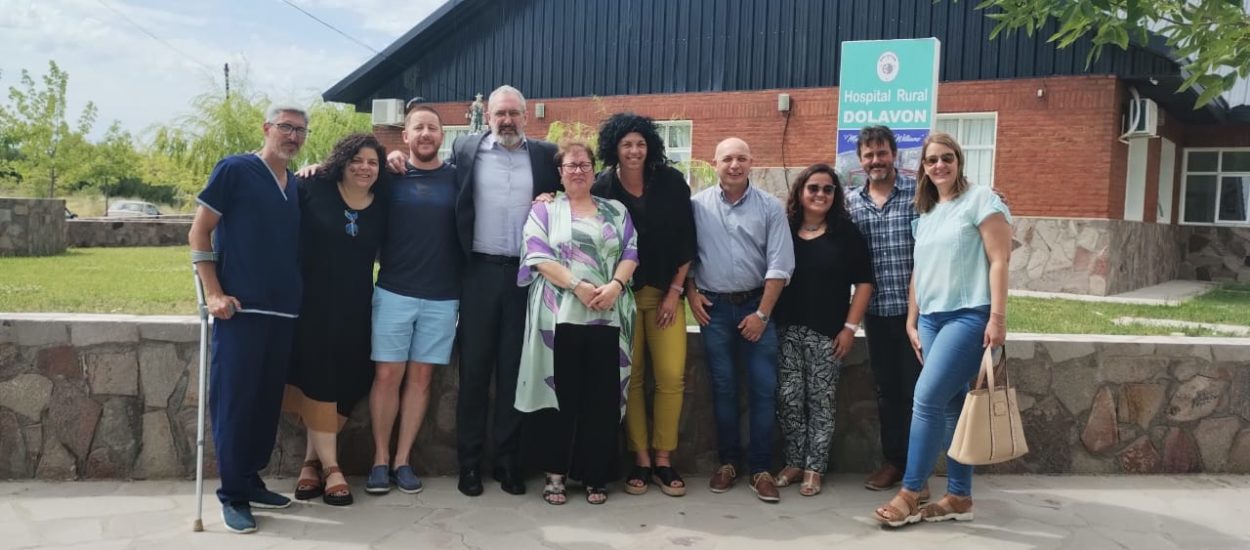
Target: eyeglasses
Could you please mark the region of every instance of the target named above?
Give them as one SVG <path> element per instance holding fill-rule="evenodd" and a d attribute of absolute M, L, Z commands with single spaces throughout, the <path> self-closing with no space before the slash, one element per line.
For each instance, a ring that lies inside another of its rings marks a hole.
<path fill-rule="evenodd" d="M 573 173 L 589 173 L 593 171 L 593 164 L 589 163 L 569 163 L 567 164 L 561 164 L 561 166 L 566 172 Z"/>
<path fill-rule="evenodd" d="M 524 111 L 518 110 L 501 110 L 499 111 L 495 111 L 490 114 L 495 118 L 504 118 L 506 117 L 512 119 L 520 118 L 524 113 Z"/>
<path fill-rule="evenodd" d="M 351 237 L 357 237 L 359 230 L 357 223 L 359 212 L 348 209 L 344 211 L 345 218 L 348 220 L 346 226 L 346 233 Z"/>
<path fill-rule="evenodd" d="M 932 166 L 937 164 L 939 160 L 946 164 L 950 165 L 955 163 L 957 159 L 956 155 L 953 153 L 946 153 L 939 155 L 932 155 L 924 157 L 923 161 L 926 166 Z"/>
<path fill-rule="evenodd" d="M 817 194 L 822 192 L 828 195 L 832 195 L 835 193 L 835 189 L 833 185 L 808 184 L 806 187 L 806 191 L 811 194 Z"/>
<path fill-rule="evenodd" d="M 289 135 L 293 134 L 298 137 L 305 137 L 312 132 L 306 127 L 298 127 L 284 123 L 278 123 L 276 124 L 271 124 L 271 126 L 277 129 L 282 135 Z"/>

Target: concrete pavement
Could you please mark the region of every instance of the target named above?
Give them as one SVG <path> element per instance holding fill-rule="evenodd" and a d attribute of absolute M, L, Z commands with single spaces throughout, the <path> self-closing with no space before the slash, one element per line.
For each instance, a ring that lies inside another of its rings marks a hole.
<path fill-rule="evenodd" d="M 927 550 L 987 548 L 1002 549 L 1250 549 L 1250 476 L 977 476 L 976 481 L 976 520 L 968 523 L 920 524 L 900 530 L 884 530 L 871 519 L 871 510 L 889 496 L 860 488 L 861 475 L 842 475 L 829 480 L 822 495 L 804 499 L 795 488 L 783 489 L 783 501 L 775 506 L 758 502 L 743 483 L 724 496 L 707 492 L 705 478 L 688 478 L 692 490 L 683 498 L 666 497 L 654 488 L 642 497 L 625 495 L 615 486 L 607 505 L 591 507 L 572 486 L 569 504 L 558 507 L 540 501 L 538 479 L 531 480 L 528 496 L 508 496 L 490 481 L 482 498 L 461 497 L 452 478 L 427 478 L 425 491 L 415 497 L 394 492 L 377 498 L 363 493 L 361 479 L 352 479 L 358 503 L 346 509 L 334 509 L 316 501 L 277 511 L 257 511 L 260 533 L 239 536 L 223 531 L 211 480 L 206 486 L 204 533 L 193 533 L 194 483 L 184 481 L 120 482 L 0 482 L 0 548 L 259 549 L 351 548 L 492 549 L 679 549 L 923 548 Z M 271 480 L 270 487 L 289 492 L 292 479 Z M 934 492 L 939 495 L 945 478 L 934 478 Z"/>

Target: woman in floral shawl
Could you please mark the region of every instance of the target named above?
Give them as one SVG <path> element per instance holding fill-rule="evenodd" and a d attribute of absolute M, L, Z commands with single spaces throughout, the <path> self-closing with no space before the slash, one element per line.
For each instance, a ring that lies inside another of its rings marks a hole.
<path fill-rule="evenodd" d="M 565 191 L 549 203 L 536 203 L 524 228 L 522 258 L 517 284 L 530 286 L 526 328 L 515 402 L 516 409 L 530 414 L 529 422 L 537 465 L 547 474 L 542 498 L 552 505 L 566 503 L 564 479 L 567 474 L 584 481 L 590 504 L 606 502 L 606 484 L 618 474 L 618 428 L 623 414 L 630 371 L 635 305 L 629 282 L 637 265 L 636 236 L 626 209 L 620 202 L 591 196 L 595 155 L 588 144 L 578 141 L 562 142 L 556 157 Z"/>

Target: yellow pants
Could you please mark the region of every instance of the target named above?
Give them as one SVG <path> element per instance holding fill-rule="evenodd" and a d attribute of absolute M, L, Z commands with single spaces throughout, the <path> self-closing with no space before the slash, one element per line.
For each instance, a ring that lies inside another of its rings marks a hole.
<path fill-rule="evenodd" d="M 667 451 L 676 450 L 678 443 L 678 427 L 683 398 L 687 339 L 685 305 L 679 302 L 673 323 L 662 330 L 657 325 L 660 306 L 666 292 L 647 285 L 635 294 L 637 311 L 632 355 L 633 369 L 629 384 L 625 419 L 629 446 L 632 451 L 652 449 Z M 644 390 L 648 348 L 650 352 L 650 363 L 655 381 L 653 428 L 649 445 L 648 420 Z"/>

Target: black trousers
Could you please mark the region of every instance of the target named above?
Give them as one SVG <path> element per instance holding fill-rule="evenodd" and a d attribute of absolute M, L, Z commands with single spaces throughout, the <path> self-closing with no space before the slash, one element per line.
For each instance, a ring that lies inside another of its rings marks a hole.
<path fill-rule="evenodd" d="M 558 324 L 554 336 L 554 376 L 559 409 L 545 409 L 530 413 L 526 428 L 528 453 L 536 469 L 557 474 L 566 474 L 591 486 L 601 487 L 619 477 L 620 380 L 618 327 Z"/>
<path fill-rule="evenodd" d="M 871 365 L 876 384 L 881 443 L 885 461 L 896 466 L 901 470 L 906 468 L 914 392 L 921 368 L 906 333 L 906 315 L 885 317 L 868 315 L 864 318 Z"/>
<path fill-rule="evenodd" d="M 487 419 L 491 408 L 490 391 L 492 376 L 495 383 L 493 436 L 496 464 L 519 465 L 519 431 L 523 415 L 514 408 L 516 388 L 526 315 L 527 289 L 516 285 L 518 264 L 480 258 L 476 254 L 467 267 L 464 290 L 460 306 L 459 340 L 460 352 L 457 412 L 458 460 L 462 470 L 479 469 L 483 458 L 487 429 Z"/>

